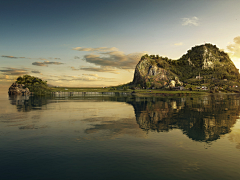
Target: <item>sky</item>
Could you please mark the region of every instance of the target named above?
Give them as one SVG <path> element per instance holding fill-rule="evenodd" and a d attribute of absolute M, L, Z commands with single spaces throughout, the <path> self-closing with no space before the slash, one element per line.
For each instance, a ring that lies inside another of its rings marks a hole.
<path fill-rule="evenodd" d="M 132 81 L 135 67 L 143 54 L 155 54 L 173 59 L 179 58 L 194 46 L 206 43 L 212 43 L 229 54 L 236 66 L 240 70 L 240 15 L 239 10 L 240 4 L 239 0 L 153 0 L 33 0 L 25 0 L 17 1 L 0 1 L 0 83 L 1 88 L 7 88 L 20 76 L 27 74 L 38 77 L 46 81 L 51 85 L 69 87 L 96 87 L 120 85 Z"/>

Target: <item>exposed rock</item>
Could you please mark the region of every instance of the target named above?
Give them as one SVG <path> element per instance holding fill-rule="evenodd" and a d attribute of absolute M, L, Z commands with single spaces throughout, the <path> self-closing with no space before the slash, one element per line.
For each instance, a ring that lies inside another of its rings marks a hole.
<path fill-rule="evenodd" d="M 27 95 L 31 94 L 31 93 L 28 88 L 23 88 L 26 86 L 23 84 L 13 83 L 10 87 L 8 93 L 10 95 Z"/>
<path fill-rule="evenodd" d="M 170 89 L 171 88 L 175 87 L 176 82 L 174 81 L 176 80 L 171 80 L 169 84 Z"/>
<path fill-rule="evenodd" d="M 227 53 L 219 50 L 215 45 L 209 44 L 203 44 L 205 45 L 196 46 L 187 51 L 187 53 L 177 60 L 172 60 L 165 57 L 161 57 L 153 55 L 148 56 L 147 54 L 143 56 L 137 65 L 135 69 L 134 77 L 132 85 L 150 88 L 152 87 L 156 88 L 169 87 L 175 87 L 175 85 L 180 85 L 184 84 L 180 81 L 184 81 L 188 83 L 188 80 L 193 79 L 200 74 L 205 78 L 205 83 L 212 83 L 213 77 L 219 80 L 230 79 L 239 83 L 240 77 L 239 71 L 229 57 Z"/>
<path fill-rule="evenodd" d="M 181 84 L 178 77 L 173 73 L 170 71 L 163 68 L 157 66 L 157 65 L 154 61 L 147 57 L 143 56 L 142 58 L 137 65 L 135 69 L 134 77 L 133 82 L 134 86 L 135 85 L 139 84 L 144 87 L 146 86 L 149 87 L 153 87 L 160 88 L 167 85 L 172 81 L 170 80 L 177 80 L 177 83 Z"/>
<path fill-rule="evenodd" d="M 190 58 L 188 58 L 188 62 L 190 66 L 191 64 L 194 68 L 195 66 L 192 62 Z"/>

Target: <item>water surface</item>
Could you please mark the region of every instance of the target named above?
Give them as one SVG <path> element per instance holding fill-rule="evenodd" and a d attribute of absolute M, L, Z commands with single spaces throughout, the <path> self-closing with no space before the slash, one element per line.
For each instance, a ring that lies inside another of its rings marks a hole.
<path fill-rule="evenodd" d="M 240 107 L 240 95 L 189 96 L 175 98 L 147 97 L 137 97 L 124 94 L 76 94 L 71 96 L 59 95 L 49 97 L 21 96 L 8 97 L 5 93 L 0 95 L 0 156 L 1 162 L 0 169 L 0 179 L 194 179 L 236 179 L 240 177 L 239 165 L 240 153 L 240 123 L 239 119 Z"/>

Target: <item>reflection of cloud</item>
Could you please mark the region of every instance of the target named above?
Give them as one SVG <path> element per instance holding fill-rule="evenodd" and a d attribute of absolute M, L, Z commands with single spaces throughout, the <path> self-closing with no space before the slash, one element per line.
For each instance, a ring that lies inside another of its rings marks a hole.
<path fill-rule="evenodd" d="M 117 51 L 118 49 L 114 47 L 109 48 L 105 47 L 94 48 L 90 48 L 76 47 L 77 48 L 73 48 L 73 50 L 82 51 L 104 51 L 102 52 L 107 51 Z M 76 55 L 75 57 L 77 57 Z"/>
<path fill-rule="evenodd" d="M 231 43 L 231 44 L 227 46 L 227 48 L 229 51 L 231 56 L 235 57 L 240 58 L 240 36 L 234 38 L 234 43 Z"/>
<path fill-rule="evenodd" d="M 8 68 L 0 70 L 0 72 L 3 72 L 3 74 L 8 75 L 21 75 L 28 74 L 28 71 L 25 69 L 10 68 Z"/>
<path fill-rule="evenodd" d="M 101 72 L 105 72 L 117 74 L 120 74 L 117 70 L 109 67 L 81 67 L 78 69 L 77 69 L 73 67 L 70 68 L 74 71 L 81 70 L 88 71 Z"/>
<path fill-rule="evenodd" d="M 45 62 L 33 62 L 32 65 L 41 66 L 46 66 L 50 64 L 56 65 L 60 65 L 65 63 L 57 62 L 43 61 Z"/>
<path fill-rule="evenodd" d="M 237 125 L 233 128 L 231 133 L 229 134 L 228 139 L 232 142 L 236 143 L 237 144 L 236 147 L 238 149 L 240 149 L 240 131 L 239 124 Z"/>
<path fill-rule="evenodd" d="M 28 125 L 19 127 L 20 130 L 33 129 L 37 129 L 49 127 L 45 125 L 41 126 L 35 126 L 34 124 L 32 125 Z"/>
<path fill-rule="evenodd" d="M 198 26 L 199 24 L 199 18 L 198 18 L 194 16 L 195 17 L 189 18 L 182 18 L 182 25 L 185 26 L 193 26 L 191 25 Z"/>
<path fill-rule="evenodd" d="M 104 136 L 104 139 L 106 139 L 106 137 L 110 138 L 114 138 L 118 137 L 122 135 L 129 135 L 137 137 L 144 137 L 146 136 L 146 132 L 142 131 L 136 123 L 136 122 L 135 118 L 124 118 L 114 121 L 113 118 L 104 117 L 102 118 L 95 118 L 85 119 L 84 121 L 95 123 L 99 123 L 100 121 L 100 124 L 95 124 L 91 125 L 94 127 L 86 129 L 85 132 L 87 134 L 94 134 L 98 136 Z M 105 133 L 100 133 L 103 131 Z"/>
<path fill-rule="evenodd" d="M 111 51 L 113 52 L 108 52 L 102 53 L 99 55 L 93 54 L 89 54 L 84 56 L 84 60 L 89 63 L 91 63 L 99 66 L 103 66 L 112 67 L 120 69 L 134 69 L 136 65 L 139 61 L 142 55 L 146 54 L 144 53 L 138 53 L 124 54 L 123 52 L 119 51 Z"/>

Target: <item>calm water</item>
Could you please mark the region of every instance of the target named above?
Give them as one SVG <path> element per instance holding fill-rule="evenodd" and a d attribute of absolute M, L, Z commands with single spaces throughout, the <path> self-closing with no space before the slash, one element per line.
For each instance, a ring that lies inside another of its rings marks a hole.
<path fill-rule="evenodd" d="M 240 110 L 240 95 L 230 95 L 200 96 L 196 97 L 186 96 L 177 98 L 143 97 L 137 97 L 118 94 L 99 94 L 47 97 L 9 97 L 5 94 L 0 94 L 0 179 L 87 179 L 221 179 L 240 179 L 240 122 L 239 118 Z"/>

